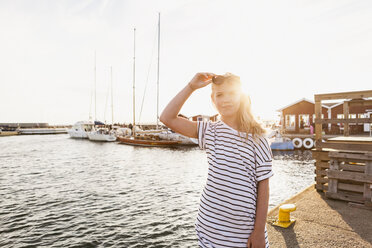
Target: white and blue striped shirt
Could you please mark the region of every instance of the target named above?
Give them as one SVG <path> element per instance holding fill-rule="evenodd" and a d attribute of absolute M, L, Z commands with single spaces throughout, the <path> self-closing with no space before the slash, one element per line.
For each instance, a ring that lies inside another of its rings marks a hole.
<path fill-rule="evenodd" d="M 221 121 L 214 122 L 197 121 L 199 147 L 206 151 L 209 167 L 207 181 L 201 196 L 197 220 L 195 224 L 198 237 L 198 242 L 200 247 L 246 247 L 247 240 L 254 228 L 256 210 L 257 190 L 257 183 L 272 176 L 272 155 L 270 147 L 266 138 L 262 137 L 255 141 L 249 133 L 247 139 L 243 136 L 246 134 L 242 132 L 240 137 L 239 132 Z M 265 229 L 266 247 L 269 247 L 267 232 Z"/>

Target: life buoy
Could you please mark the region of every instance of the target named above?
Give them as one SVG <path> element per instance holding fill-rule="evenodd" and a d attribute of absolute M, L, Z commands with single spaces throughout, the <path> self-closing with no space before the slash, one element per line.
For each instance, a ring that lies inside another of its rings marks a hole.
<path fill-rule="evenodd" d="M 301 148 L 303 144 L 303 141 L 299 138 L 294 138 L 292 141 L 294 147 L 297 148 Z"/>
<path fill-rule="evenodd" d="M 314 145 L 314 141 L 310 138 L 305 138 L 303 142 L 303 146 L 307 149 L 311 149 Z"/>

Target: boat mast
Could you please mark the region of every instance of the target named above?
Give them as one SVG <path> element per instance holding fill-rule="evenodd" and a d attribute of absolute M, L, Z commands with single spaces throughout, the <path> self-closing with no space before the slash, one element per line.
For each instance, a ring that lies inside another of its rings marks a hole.
<path fill-rule="evenodd" d="M 114 123 L 114 117 L 113 102 L 113 82 L 112 69 L 112 65 L 111 67 L 111 102 L 112 118 L 112 126 Z"/>
<path fill-rule="evenodd" d="M 93 93 L 93 87 L 90 87 L 90 102 L 89 113 L 89 117 L 88 119 L 89 121 L 92 120 L 92 107 Z"/>
<path fill-rule="evenodd" d="M 133 137 L 135 137 L 135 48 L 136 28 L 134 28 L 134 48 L 133 65 L 133 125 L 132 129 Z"/>
<path fill-rule="evenodd" d="M 156 121 L 157 119 L 156 125 L 156 129 L 159 129 L 159 81 L 160 63 L 160 13 L 159 11 L 158 28 L 158 60 L 157 77 L 157 114 Z"/>
<path fill-rule="evenodd" d="M 96 52 L 95 50 L 94 59 L 94 88 L 95 94 L 94 92 L 95 96 L 95 120 L 97 120 L 96 115 Z"/>

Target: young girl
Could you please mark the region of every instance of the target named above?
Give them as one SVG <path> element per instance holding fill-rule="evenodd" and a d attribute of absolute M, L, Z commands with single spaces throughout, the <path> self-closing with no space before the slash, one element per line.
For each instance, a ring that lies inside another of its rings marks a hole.
<path fill-rule="evenodd" d="M 201 149 L 206 150 L 209 167 L 207 181 L 201 197 L 197 219 L 195 223 L 199 247 L 269 247 L 268 239 L 265 224 L 268 210 L 269 188 L 269 179 L 273 174 L 271 169 L 272 165 L 272 155 L 270 147 L 264 135 L 264 130 L 255 120 L 251 112 L 249 98 L 242 93 L 240 78 L 232 74 L 218 75 L 210 73 L 197 73 L 184 89 L 175 96 L 164 110 L 160 118 L 163 123 L 173 130 L 188 137 L 197 138 Z M 178 113 L 185 102 L 194 91 L 206 86 L 212 82 L 212 90 L 211 99 L 221 117 L 218 122 L 204 121 L 191 121 L 178 117 Z"/>

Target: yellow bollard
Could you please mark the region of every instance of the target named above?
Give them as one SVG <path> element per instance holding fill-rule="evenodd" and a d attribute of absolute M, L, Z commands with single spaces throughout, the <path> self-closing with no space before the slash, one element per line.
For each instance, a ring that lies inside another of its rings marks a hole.
<path fill-rule="evenodd" d="M 279 207 L 279 213 L 278 220 L 277 220 L 272 224 L 278 226 L 285 228 L 289 227 L 291 224 L 295 222 L 295 220 L 290 218 L 290 212 L 297 210 L 296 209 L 296 205 L 294 204 L 285 204 Z"/>

